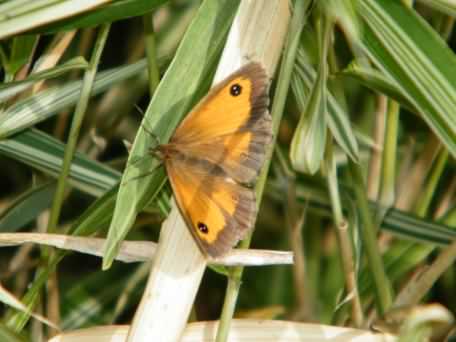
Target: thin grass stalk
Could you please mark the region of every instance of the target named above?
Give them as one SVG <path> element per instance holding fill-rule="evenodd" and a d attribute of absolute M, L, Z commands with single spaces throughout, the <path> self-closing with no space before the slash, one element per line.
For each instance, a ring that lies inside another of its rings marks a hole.
<path fill-rule="evenodd" d="M 305 222 L 306 214 L 306 207 L 302 208 L 298 207 L 296 193 L 296 186 L 294 177 L 288 179 L 286 219 L 289 232 L 288 233 L 289 243 L 294 256 L 293 269 L 293 280 L 296 303 L 297 310 L 293 316 L 293 320 L 313 320 L 312 316 L 315 296 L 311 295 L 315 292 L 310 290 L 309 282 L 306 276 L 309 273 L 305 257 L 306 253 L 304 248 L 303 237 L 303 226 Z"/>
<path fill-rule="evenodd" d="M 61 172 L 59 176 L 57 186 L 52 205 L 47 230 L 50 233 L 55 232 L 58 222 L 63 202 L 64 194 L 66 187 L 72 160 L 75 152 L 82 123 L 88 104 L 100 59 L 110 28 L 110 24 L 105 24 L 100 27 L 97 38 L 89 65 L 84 75 L 80 98 L 75 111 L 64 156 Z"/>
<path fill-rule="evenodd" d="M 442 148 L 439 152 L 436 162 L 431 172 L 430 178 L 423 191 L 421 195 L 415 208 L 415 213 L 420 217 L 425 217 L 428 213 L 429 207 L 431 203 L 432 199 L 436 192 L 438 183 L 445 169 L 449 156 L 448 150 L 446 148 Z"/>
<path fill-rule="evenodd" d="M 145 44 L 147 60 L 147 65 L 149 80 L 149 93 L 151 97 L 155 90 L 158 85 L 160 78 L 157 56 L 157 46 L 153 23 L 154 15 L 153 11 L 143 16 L 143 23 L 145 35 Z"/>
<path fill-rule="evenodd" d="M 379 192 L 380 184 L 381 162 L 381 153 L 379 149 L 372 149 L 370 156 L 369 165 L 369 170 L 368 174 L 367 183 L 368 198 L 373 201 L 377 199 Z M 385 120 L 388 100 L 386 96 L 382 95 L 377 95 L 377 107 L 375 115 L 375 120 L 373 136 L 374 141 L 377 146 L 383 146 L 384 142 Z"/>
<path fill-rule="evenodd" d="M 361 167 L 350 160 L 348 164 L 352 180 L 354 194 L 360 217 L 361 225 L 362 229 L 361 236 L 366 253 L 368 266 L 371 272 L 376 293 L 376 301 L 378 313 L 381 317 L 391 306 L 392 302 L 392 287 L 387 277 L 380 252 L 377 244 L 376 231 L 368 204 Z"/>
<path fill-rule="evenodd" d="M 94 27 L 89 29 L 86 29 L 81 31 L 79 35 L 79 42 L 77 48 L 78 53 L 82 56 L 86 56 L 87 55 L 93 41 L 93 38 L 95 31 Z M 69 110 L 66 110 L 58 115 L 56 119 L 57 121 L 54 127 L 53 135 L 58 139 L 63 140 L 68 125 L 69 115 Z M 79 71 L 75 71 L 70 75 L 69 80 L 73 81 L 77 79 L 79 75 Z"/>
<path fill-rule="evenodd" d="M 380 212 L 380 217 L 377 218 L 381 220 L 389 207 L 393 205 L 395 201 L 395 192 L 396 186 L 395 182 L 396 178 L 397 143 L 400 105 L 396 101 L 390 100 L 388 102 L 388 107 L 386 119 L 386 125 L 383 151 L 382 156 L 381 177 L 381 181 L 379 197 L 379 201 L 381 205 Z"/>
<path fill-rule="evenodd" d="M 274 146 L 280 122 L 282 117 L 290 82 L 302 30 L 307 20 L 306 13 L 312 2 L 307 0 L 297 0 L 293 10 L 293 16 L 289 25 L 288 34 L 285 50 L 281 64 L 277 86 L 275 90 L 274 98 L 271 112 L 273 123 L 274 138 L 271 145 Z M 243 271 L 243 267 L 236 267 L 231 270 L 228 280 L 228 285 L 216 337 L 216 342 L 226 342 L 228 338 L 229 328 L 234 314 L 240 287 Z M 266 182 L 268 172 L 273 151 L 271 149 L 261 172 L 256 186 L 257 202 L 259 208 L 262 196 Z M 248 248 L 250 245 L 252 234 L 240 243 L 240 248 Z"/>
<path fill-rule="evenodd" d="M 350 234 L 348 223 L 344 216 L 341 201 L 337 177 L 337 166 L 333 157 L 332 141 L 328 141 L 327 150 L 327 155 L 323 167 L 323 171 L 326 175 L 335 227 L 341 256 L 347 295 L 350 297 L 351 305 L 351 317 L 356 327 L 361 327 L 364 320 L 361 303 L 357 286 L 357 282 L 355 270 L 353 246 Z"/>

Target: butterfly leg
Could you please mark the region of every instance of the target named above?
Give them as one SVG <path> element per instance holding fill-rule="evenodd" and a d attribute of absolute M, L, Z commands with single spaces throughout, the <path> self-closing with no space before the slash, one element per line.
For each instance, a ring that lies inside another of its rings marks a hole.
<path fill-rule="evenodd" d="M 160 145 L 160 141 L 158 136 L 152 132 L 152 130 L 146 127 L 145 122 L 145 120 L 144 120 L 143 120 L 143 124 L 141 124 L 141 128 L 149 134 L 155 141 L 156 146 Z M 142 116 L 143 118 L 144 119 L 145 118 L 145 114 L 139 106 L 135 104 L 135 107 Z"/>
<path fill-rule="evenodd" d="M 137 180 L 144 177 L 149 176 L 155 172 L 158 168 L 162 166 L 162 163 L 158 163 L 160 164 L 155 165 L 149 172 L 145 173 L 139 175 L 126 180 L 123 183 L 122 181 L 122 186 L 125 185 L 130 182 L 133 181 Z M 142 159 L 141 157 L 140 160 Z"/>

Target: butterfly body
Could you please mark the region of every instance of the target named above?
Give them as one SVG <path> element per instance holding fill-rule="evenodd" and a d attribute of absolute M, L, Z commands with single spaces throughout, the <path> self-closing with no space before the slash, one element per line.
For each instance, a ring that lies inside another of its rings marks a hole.
<path fill-rule="evenodd" d="M 264 160 L 266 150 L 272 139 L 272 129 L 271 118 L 268 112 L 268 80 L 263 68 L 258 63 L 250 63 L 237 71 L 211 90 L 179 125 L 168 144 L 158 145 L 151 152 L 163 160 L 176 201 L 187 225 L 202 251 L 213 257 L 220 256 L 230 250 L 253 227 L 256 217 L 256 204 L 254 191 L 251 187 L 257 177 Z"/>

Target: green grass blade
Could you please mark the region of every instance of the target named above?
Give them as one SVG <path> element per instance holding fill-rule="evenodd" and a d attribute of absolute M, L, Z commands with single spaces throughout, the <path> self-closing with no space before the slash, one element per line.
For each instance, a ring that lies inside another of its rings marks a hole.
<path fill-rule="evenodd" d="M 27 130 L 8 139 L 0 140 L 0 153 L 13 159 L 24 163 L 49 175 L 55 177 L 59 174 L 62 163 L 64 150 L 65 146 L 61 142 L 50 136 L 35 129 Z M 100 163 L 90 159 L 80 153 L 76 153 L 70 171 L 70 181 L 72 185 L 85 192 L 95 196 L 99 196 L 117 184 L 120 178 L 120 173 Z"/>
<path fill-rule="evenodd" d="M 76 57 L 60 65 L 40 72 L 32 74 L 24 80 L 0 84 L 0 103 L 25 90 L 32 86 L 36 82 L 43 80 L 46 80 L 60 76 L 70 71 L 77 70 L 83 70 L 87 68 L 88 64 L 86 60 L 82 57 Z"/>
<path fill-rule="evenodd" d="M 47 231 L 53 233 L 57 228 L 67 186 L 67 179 L 69 175 L 72 161 L 74 157 L 83 120 L 88 107 L 89 102 L 95 79 L 103 50 L 105 46 L 110 29 L 110 24 L 104 24 L 99 28 L 89 66 L 85 72 L 81 89 L 80 97 L 74 112 L 70 129 L 68 140 L 66 144 L 61 171 L 58 178 L 56 190 L 50 212 Z"/>
<path fill-rule="evenodd" d="M 67 107 L 75 104 L 79 98 L 82 85 L 82 81 L 78 80 L 69 83 L 63 86 L 58 86 L 47 89 L 17 102 L 3 112 L 0 118 L 0 138 L 5 138 L 25 128 L 47 119 Z M 145 60 L 142 60 L 126 66 L 116 68 L 99 73 L 95 80 L 91 96 L 94 96 L 104 91 L 116 83 L 138 75 L 145 71 L 146 64 Z"/>

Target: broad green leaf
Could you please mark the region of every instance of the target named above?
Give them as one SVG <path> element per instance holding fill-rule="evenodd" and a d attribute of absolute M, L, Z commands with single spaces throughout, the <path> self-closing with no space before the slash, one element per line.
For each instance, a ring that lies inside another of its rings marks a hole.
<path fill-rule="evenodd" d="M 400 1 L 378 0 L 357 0 L 357 10 L 365 25 L 363 40 L 363 47 L 365 52 L 382 72 L 394 81 L 402 89 L 402 93 L 419 113 L 424 120 L 447 148 L 453 156 L 456 156 L 456 116 L 454 112 L 456 105 L 456 57 L 446 44 L 424 19 L 417 15 L 414 10 L 403 5 Z"/>
<path fill-rule="evenodd" d="M 193 97 L 201 82 L 205 79 L 219 54 L 238 5 L 238 1 L 216 1 L 206 0 L 202 4 L 194 19 L 186 33 L 177 51 L 174 59 L 160 83 L 146 112 L 142 125 L 150 130 L 159 138 L 161 143 L 167 142 L 178 123 L 194 102 Z M 103 263 L 103 268 L 109 268 L 121 242 L 134 222 L 137 214 L 145 204 L 145 199 L 149 200 L 154 197 L 163 181 L 164 173 L 162 169 L 148 177 L 140 177 L 157 168 L 158 161 L 143 157 L 148 155 L 149 148 L 156 143 L 154 138 L 142 128 L 138 133 L 132 148 L 117 199 L 115 210 L 107 240 Z M 140 163 L 131 163 L 139 158 L 143 158 L 144 162 Z"/>
<path fill-rule="evenodd" d="M 355 135 L 351 127 L 348 115 L 340 105 L 331 92 L 328 89 L 327 94 L 327 118 L 328 126 L 337 143 L 350 158 L 355 161 L 358 161 L 359 155 L 359 150 Z M 309 65 L 305 64 L 302 50 L 301 50 L 295 66 L 295 72 L 292 79 L 291 86 L 299 107 L 302 111 L 305 104 L 305 97 L 310 91 L 312 85 L 316 78 L 316 73 Z"/>

